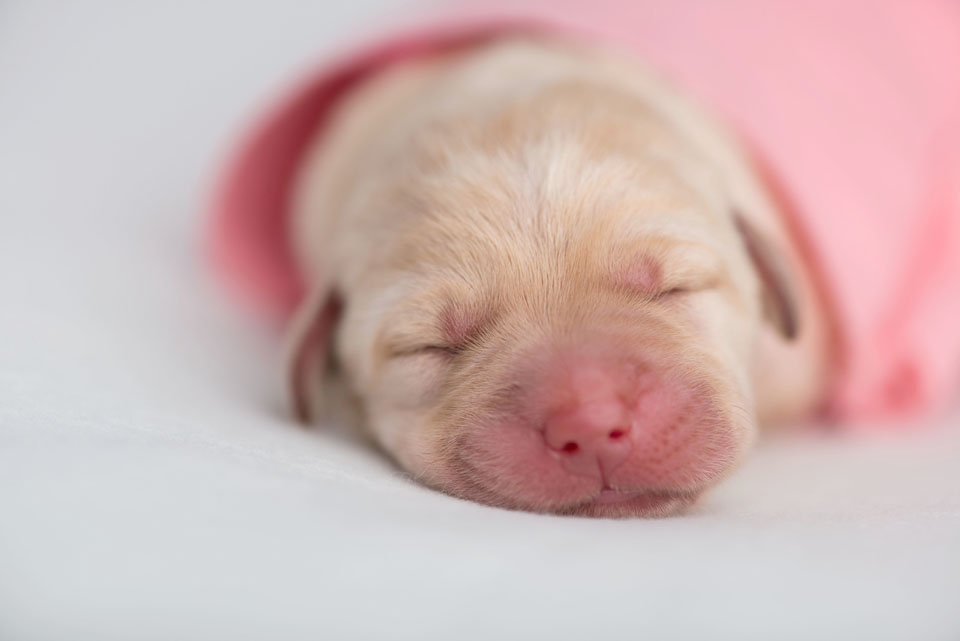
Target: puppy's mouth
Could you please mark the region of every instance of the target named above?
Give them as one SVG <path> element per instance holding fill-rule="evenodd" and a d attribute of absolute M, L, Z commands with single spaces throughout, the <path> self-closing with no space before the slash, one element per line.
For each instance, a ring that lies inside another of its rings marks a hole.
<path fill-rule="evenodd" d="M 692 490 L 640 489 L 621 489 L 613 486 L 604 478 L 601 487 L 587 495 L 564 504 L 545 506 L 520 501 L 509 494 L 495 489 L 463 455 L 464 448 L 457 448 L 455 457 L 456 465 L 451 466 L 447 482 L 434 485 L 437 489 L 458 497 L 501 508 L 574 516 L 601 518 L 660 518 L 679 515 L 697 501 L 704 488 Z"/>

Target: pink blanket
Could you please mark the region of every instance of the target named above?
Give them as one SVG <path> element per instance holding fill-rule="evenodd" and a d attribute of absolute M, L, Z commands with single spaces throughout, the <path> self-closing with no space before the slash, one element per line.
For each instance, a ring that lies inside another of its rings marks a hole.
<path fill-rule="evenodd" d="M 953 0 L 540 0 L 513 1 L 482 0 L 426 11 L 407 25 L 394 25 L 311 76 L 256 127 L 227 173 L 216 203 L 213 247 L 220 269 L 262 306 L 284 316 L 300 297 L 302 288 L 283 234 L 291 175 L 311 135 L 322 125 L 331 105 L 356 82 L 397 59 L 468 45 L 506 32 L 547 31 L 605 43 L 641 57 L 726 118 L 759 159 L 771 185 L 788 206 L 792 226 L 807 241 L 836 313 L 839 330 L 837 381 L 828 405 L 833 414 L 850 420 L 887 417 L 938 407 L 956 395 L 960 373 L 960 2 Z"/>

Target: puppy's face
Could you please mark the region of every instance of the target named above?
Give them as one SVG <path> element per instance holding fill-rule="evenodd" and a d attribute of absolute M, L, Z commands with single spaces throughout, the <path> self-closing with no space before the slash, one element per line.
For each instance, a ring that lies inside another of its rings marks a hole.
<path fill-rule="evenodd" d="M 733 467 L 755 434 L 749 366 L 761 317 L 762 284 L 751 258 L 753 236 L 745 244 L 737 219 L 709 170 L 688 164 L 682 144 L 655 126 L 637 128 L 635 121 L 585 117 L 576 108 L 565 114 L 554 96 L 549 111 L 527 105 L 488 121 L 445 123 L 419 135 L 402 170 L 366 190 L 352 205 L 338 234 L 335 283 L 315 297 L 300 335 L 300 368 L 323 335 L 333 334 L 333 355 L 362 408 L 365 423 L 383 448 L 418 479 L 452 494 L 510 508 L 603 516 L 663 515 L 686 506 Z M 334 313 L 328 293 L 335 290 L 341 310 L 335 332 L 331 332 Z"/>

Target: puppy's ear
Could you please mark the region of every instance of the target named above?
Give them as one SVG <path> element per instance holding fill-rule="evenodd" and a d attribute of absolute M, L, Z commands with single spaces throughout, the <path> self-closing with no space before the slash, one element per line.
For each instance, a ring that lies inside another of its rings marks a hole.
<path fill-rule="evenodd" d="M 785 260 L 773 244 L 760 233 L 737 212 L 734 213 L 734 223 L 743 241 L 746 250 L 753 263 L 762 285 L 762 304 L 765 317 L 786 340 L 794 340 L 799 332 L 795 287 Z"/>
<path fill-rule="evenodd" d="M 293 413 L 298 420 L 306 424 L 315 418 L 315 402 L 328 365 L 329 346 L 342 308 L 340 297 L 326 286 L 314 290 L 298 308 L 290 324 L 287 337 L 286 378 L 287 391 Z"/>

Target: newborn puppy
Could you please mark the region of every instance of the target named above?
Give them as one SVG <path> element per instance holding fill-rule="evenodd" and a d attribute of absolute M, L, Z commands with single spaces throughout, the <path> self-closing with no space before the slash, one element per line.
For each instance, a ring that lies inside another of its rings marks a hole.
<path fill-rule="evenodd" d="M 360 410 L 360 421 L 387 453 L 420 481 L 450 494 L 506 508 L 596 516 L 658 516 L 686 507 L 737 466 L 761 425 L 802 417 L 821 403 L 827 382 L 828 320 L 803 253 L 737 145 L 719 126 L 636 63 L 591 48 L 530 36 L 502 39 L 440 55 L 414 57 L 379 72 L 344 98 L 298 168 L 289 241 L 310 292 L 289 327 L 289 383 L 296 412 L 305 421 L 321 414 L 322 389 L 338 377 Z"/>

